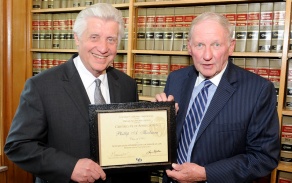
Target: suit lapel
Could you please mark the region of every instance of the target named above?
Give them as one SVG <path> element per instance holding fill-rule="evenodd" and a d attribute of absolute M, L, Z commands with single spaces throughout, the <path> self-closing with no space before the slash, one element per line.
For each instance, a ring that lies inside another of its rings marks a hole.
<path fill-rule="evenodd" d="M 215 117 L 221 110 L 225 105 L 236 90 L 236 87 L 234 87 L 233 83 L 236 82 L 236 75 L 233 73 L 231 68 L 234 66 L 229 61 L 229 65 L 222 77 L 220 82 L 210 104 L 202 121 L 201 124 L 199 131 L 196 138 L 196 141 L 200 140 L 199 139 L 211 122 Z M 231 80 L 228 79 L 230 78 Z"/>
<path fill-rule="evenodd" d="M 88 107 L 90 103 L 88 96 L 75 65 L 74 65 L 72 57 L 69 61 L 66 62 L 64 66 L 65 66 L 64 73 L 61 79 L 63 82 L 63 86 L 65 90 L 72 100 L 75 105 L 76 108 L 78 109 L 85 120 L 88 121 Z"/>
<path fill-rule="evenodd" d="M 123 91 L 120 91 L 120 83 L 118 82 L 118 78 L 119 79 L 114 70 L 112 67 L 109 67 L 107 70 L 108 83 L 109 87 L 110 97 L 110 102 L 113 103 L 120 103 L 121 101 L 121 92 Z"/>

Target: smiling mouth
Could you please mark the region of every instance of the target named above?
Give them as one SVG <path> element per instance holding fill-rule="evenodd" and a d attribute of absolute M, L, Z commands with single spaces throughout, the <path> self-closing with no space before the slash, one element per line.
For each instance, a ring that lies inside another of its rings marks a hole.
<path fill-rule="evenodd" d="M 97 58 L 104 59 L 106 58 L 106 56 L 102 56 L 92 53 L 93 56 Z"/>

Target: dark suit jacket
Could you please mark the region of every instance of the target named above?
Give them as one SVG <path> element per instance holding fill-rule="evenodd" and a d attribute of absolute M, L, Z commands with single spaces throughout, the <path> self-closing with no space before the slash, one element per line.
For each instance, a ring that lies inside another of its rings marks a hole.
<path fill-rule="evenodd" d="M 74 55 L 70 60 L 63 64 L 43 72 L 27 80 L 25 87 L 21 95 L 19 106 L 16 112 L 5 146 L 5 152 L 9 159 L 25 170 L 30 172 L 39 177 L 50 182 L 62 183 L 69 182 L 72 172 L 77 161 L 81 158 L 90 158 L 90 147 L 89 126 L 88 105 L 91 104 L 78 72 L 73 62 Z M 138 101 L 137 88 L 136 82 L 129 76 L 109 66 L 107 73 L 111 103 L 117 103 L 134 102 Z"/>
<path fill-rule="evenodd" d="M 207 110 L 198 133 L 191 157 L 191 161 L 205 167 L 207 176 L 207 183 L 231 183 L 250 182 L 258 177 L 262 177 L 268 174 L 276 167 L 278 163 L 280 147 L 279 137 L 279 126 L 278 117 L 276 109 L 276 93 L 273 84 L 267 80 L 255 74 L 245 70 L 229 62 L 211 102 Z M 179 111 L 177 117 L 177 138 L 179 142 L 182 128 L 194 86 L 198 73 L 193 66 L 192 66 L 173 72 L 169 75 L 165 89 L 166 95 L 173 95 L 175 100 L 179 105 Z"/>

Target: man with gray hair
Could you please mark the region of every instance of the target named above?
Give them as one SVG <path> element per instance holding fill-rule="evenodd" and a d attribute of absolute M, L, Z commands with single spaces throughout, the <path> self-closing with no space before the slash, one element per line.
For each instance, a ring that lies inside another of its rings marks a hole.
<path fill-rule="evenodd" d="M 120 174 L 106 175 L 102 168 L 95 162 L 90 159 L 89 111 L 87 107 L 91 104 L 101 104 L 134 102 L 138 101 L 137 86 L 135 81 L 129 76 L 122 72 L 117 70 L 110 66 L 114 59 L 117 53 L 117 49 L 124 32 L 124 26 L 121 12 L 109 4 L 100 3 L 91 6 L 81 11 L 78 15 L 75 22 L 73 30 L 78 53 L 62 65 L 49 69 L 27 80 L 23 91 L 21 95 L 20 102 L 11 126 L 6 142 L 4 150 L 9 159 L 15 163 L 20 167 L 36 176 L 36 182 L 64 183 L 67 182 L 95 182 L 96 180 L 109 183 L 150 182 L 148 174 L 143 172 L 135 172 L 130 175 L 124 174 Z M 96 100 L 95 91 L 97 88 L 101 93 L 100 100 Z"/>

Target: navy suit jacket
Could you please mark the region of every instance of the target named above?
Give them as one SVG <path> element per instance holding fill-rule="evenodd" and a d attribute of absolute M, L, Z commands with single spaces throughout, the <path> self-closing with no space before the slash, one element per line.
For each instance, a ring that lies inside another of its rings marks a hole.
<path fill-rule="evenodd" d="M 276 108 L 276 92 L 272 83 L 266 79 L 243 69 L 235 65 L 229 61 L 228 65 L 216 90 L 204 117 L 195 142 L 190 161 L 205 167 L 208 183 L 232 183 L 249 182 L 259 177 L 267 176 L 278 164 L 280 148 L 279 133 L 279 123 Z M 173 72 L 169 75 L 164 92 L 168 95 L 173 95 L 175 100 L 179 105 L 179 110 L 177 116 L 177 139 L 179 143 L 182 128 L 194 86 L 198 73 L 193 65 Z"/>
<path fill-rule="evenodd" d="M 30 172 L 44 180 L 58 183 L 65 182 L 69 182 L 75 165 L 80 158 L 90 158 L 90 145 L 88 108 L 90 101 L 87 94 L 78 72 L 73 62 L 74 55 L 69 61 L 59 66 L 47 70 L 35 76 L 28 79 L 20 98 L 19 106 L 14 117 L 10 131 L 6 141 L 5 152 L 9 159 L 25 170 Z M 119 103 L 134 102 L 138 101 L 137 88 L 136 82 L 129 76 L 109 66 L 107 73 L 111 103 Z"/>

